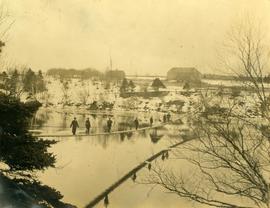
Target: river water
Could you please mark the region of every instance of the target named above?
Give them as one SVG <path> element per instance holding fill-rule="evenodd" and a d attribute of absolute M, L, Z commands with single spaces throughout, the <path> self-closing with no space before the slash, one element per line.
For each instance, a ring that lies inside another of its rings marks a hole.
<path fill-rule="evenodd" d="M 157 133 L 164 136 L 158 141 L 153 141 L 149 135 L 154 130 L 138 131 L 128 135 L 119 135 L 121 134 L 80 137 L 56 137 L 57 143 L 49 150 L 54 153 L 57 159 L 56 168 L 50 168 L 38 174 L 39 179 L 45 184 L 50 186 L 61 192 L 64 197 L 63 201 L 73 204 L 79 207 L 83 207 L 89 203 L 93 198 L 99 194 L 125 174 L 149 157 L 174 143 L 179 141 L 178 137 L 172 136 L 173 132 L 177 132 L 177 127 L 171 126 L 170 132 L 165 128 L 159 129 Z M 139 207 L 154 208 L 168 207 L 172 208 L 181 207 L 192 207 L 191 203 L 172 194 L 166 194 L 164 190 L 159 187 L 155 187 L 134 182 L 130 179 L 120 186 L 109 195 L 109 207 L 121 208 L 122 207 Z M 73 112 L 57 112 L 54 110 L 47 110 L 41 109 L 33 120 L 32 127 L 44 134 L 71 134 L 69 125 L 74 116 L 76 116 L 80 126 L 78 133 L 84 133 L 84 120 L 89 116 L 92 126 L 91 132 L 96 133 L 104 131 L 104 126 L 108 117 L 104 115 L 77 114 Z M 141 123 L 147 122 L 149 115 L 125 114 L 114 115 L 112 119 L 114 120 L 113 130 L 119 130 L 119 123 L 133 123 L 134 117 L 138 117 Z M 145 168 L 137 173 L 137 180 L 139 181 L 148 174 L 149 169 Z M 154 119 L 157 124 L 159 121 L 159 115 L 155 115 Z M 95 207 L 104 207 L 103 201 Z M 161 158 L 156 159 L 161 161 Z"/>

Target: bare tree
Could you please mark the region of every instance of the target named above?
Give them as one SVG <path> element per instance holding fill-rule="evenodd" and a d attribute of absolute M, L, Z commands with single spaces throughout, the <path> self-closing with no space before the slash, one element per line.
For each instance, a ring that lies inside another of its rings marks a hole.
<path fill-rule="evenodd" d="M 232 101 L 227 108 L 216 106 L 207 105 L 201 113 L 193 114 L 192 130 L 195 134 L 197 139 L 186 143 L 173 151 L 174 158 L 188 161 L 191 167 L 190 170 L 194 172 L 192 179 L 189 178 L 191 172 L 185 174 L 163 168 L 158 166 L 154 168 L 152 172 L 143 182 L 153 184 L 159 184 L 171 192 L 194 201 L 211 206 L 218 207 L 269 207 L 269 197 L 270 192 L 269 187 L 270 153 L 269 134 L 264 133 L 260 124 L 255 124 L 255 120 L 248 120 L 238 113 L 239 109 L 239 105 Z"/>
<path fill-rule="evenodd" d="M 62 99 L 63 105 L 69 104 L 67 103 L 70 101 L 69 96 L 69 92 L 70 90 L 69 81 L 64 79 L 59 81 L 61 82 L 61 85 L 62 95 Z"/>
<path fill-rule="evenodd" d="M 222 65 L 227 69 L 234 73 L 244 85 L 244 87 L 255 92 L 259 101 L 261 105 L 261 112 L 265 117 L 269 119 L 269 99 L 266 92 L 266 88 L 264 82 L 264 78 L 267 72 L 269 66 L 269 62 L 270 54 L 269 45 L 267 45 L 266 35 L 262 31 L 262 26 L 253 22 L 248 16 L 245 20 L 238 24 L 234 25 L 228 34 L 228 37 L 225 42 L 222 48 L 220 60 Z"/>
<path fill-rule="evenodd" d="M 82 81 L 81 89 L 78 93 L 78 97 L 80 101 L 80 103 L 81 101 L 83 105 L 86 105 L 89 97 L 90 97 L 89 84 L 89 80 L 88 80 L 84 82 Z"/>
<path fill-rule="evenodd" d="M 50 104 L 50 101 L 52 97 L 52 95 L 48 92 L 50 91 L 46 90 L 42 92 L 40 96 L 40 98 L 47 108 Z"/>
<path fill-rule="evenodd" d="M 0 64 L 1 68 L 6 67 L 7 67 L 8 63 L 7 61 L 3 61 L 3 55 L 2 50 L 5 45 L 5 43 L 7 40 L 8 36 L 8 32 L 12 26 L 15 22 L 10 16 L 7 7 L 3 4 L 5 3 L 0 3 L 0 53 L 2 57 L 1 60 Z"/>
<path fill-rule="evenodd" d="M 231 99 L 222 95 L 222 99 L 217 99 L 218 92 L 210 94 L 202 94 L 201 99 L 194 108 L 193 114 L 189 113 L 192 120 L 190 128 L 197 139 L 188 142 L 176 149 L 172 151 L 175 158 L 180 159 L 188 163 L 191 167 L 188 172 L 180 171 L 170 168 L 166 168 L 162 166 L 155 166 L 149 176 L 144 179 L 143 183 L 160 185 L 170 192 L 195 202 L 215 207 L 270 207 L 270 186 L 269 182 L 270 160 L 270 145 L 269 110 L 268 93 L 263 81 L 264 74 L 266 69 L 269 54 L 260 35 L 260 31 L 248 20 L 245 24 L 241 24 L 234 28 L 230 34 L 228 42 L 225 46 L 228 52 L 226 55 L 226 66 L 233 71 L 238 76 L 245 86 L 245 90 L 250 90 L 260 104 L 259 107 L 254 101 L 253 106 L 260 113 L 253 117 L 249 116 L 246 106 L 241 102 L 235 98 Z"/>

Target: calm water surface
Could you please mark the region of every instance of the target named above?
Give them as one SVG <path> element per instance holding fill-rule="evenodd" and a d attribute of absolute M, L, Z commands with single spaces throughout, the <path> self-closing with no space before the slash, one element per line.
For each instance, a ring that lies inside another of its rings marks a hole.
<path fill-rule="evenodd" d="M 79 207 L 83 207 L 88 203 L 96 196 L 121 177 L 140 163 L 152 155 L 169 146 L 177 140 L 169 135 L 174 131 L 162 129 L 157 132 L 164 135 L 160 140 L 154 143 L 149 136 L 152 130 L 139 132 L 135 132 L 131 135 L 109 135 L 85 137 L 65 137 L 56 138 L 59 142 L 50 149 L 57 157 L 56 168 L 51 168 L 38 174 L 41 181 L 45 184 L 55 188 L 64 196 L 63 201 L 73 204 Z M 178 207 L 192 207 L 191 203 L 172 194 L 167 194 L 157 186 L 152 191 L 152 186 L 134 183 L 131 179 L 124 183 L 109 195 L 109 207 L 145 207 L 149 208 L 156 207 L 169 207 L 173 208 Z M 40 109 L 32 123 L 32 128 L 38 129 L 44 133 L 67 134 L 71 134 L 69 127 L 71 121 L 75 114 L 43 110 Z M 84 132 L 84 120 L 89 116 L 92 126 L 92 132 L 102 132 L 106 123 L 107 116 L 101 115 L 91 115 L 84 114 L 80 115 L 76 115 L 80 126 L 79 132 Z M 112 130 L 119 130 L 118 123 L 125 122 L 132 123 L 135 115 L 128 115 L 118 115 L 113 117 L 114 125 Z M 137 175 L 138 180 L 148 173 L 148 169 L 144 167 Z M 147 122 L 148 116 L 142 115 L 138 118 L 143 122 Z M 96 207 L 104 207 L 103 201 Z M 156 123 L 160 119 L 156 115 L 155 119 Z"/>

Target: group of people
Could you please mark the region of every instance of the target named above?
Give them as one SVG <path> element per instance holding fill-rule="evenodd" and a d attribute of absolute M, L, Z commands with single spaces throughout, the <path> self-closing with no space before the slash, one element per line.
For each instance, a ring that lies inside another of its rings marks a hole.
<path fill-rule="evenodd" d="M 74 118 L 70 125 L 70 128 L 72 128 L 72 134 L 75 135 L 76 135 L 77 128 L 79 128 L 79 125 L 77 120 L 75 116 Z M 89 118 L 87 118 L 85 122 L 85 127 L 86 131 L 85 132 L 86 134 L 90 134 L 91 123 L 90 122 Z M 107 121 L 107 131 L 110 132 L 111 132 L 113 122 L 110 117 L 109 117 Z M 163 118 L 163 122 L 165 123 L 170 121 L 170 117 L 171 117 L 170 113 L 166 114 L 164 114 Z M 137 117 L 136 117 L 134 121 L 136 131 L 139 127 L 139 121 Z M 153 117 L 151 116 L 149 120 L 150 124 L 150 126 L 152 126 L 154 121 Z"/>
<path fill-rule="evenodd" d="M 137 117 L 136 117 L 134 121 L 136 131 L 138 129 L 139 125 L 139 121 Z M 149 122 L 150 120 L 150 126 L 152 126 L 154 121 L 152 116 L 151 115 Z"/>
<path fill-rule="evenodd" d="M 75 135 L 76 135 L 77 128 L 79 128 L 79 125 L 77 120 L 75 116 L 74 118 L 70 125 L 70 128 L 72 128 L 72 134 Z M 89 134 L 90 132 L 91 124 L 89 118 L 87 118 L 85 122 L 86 134 Z"/>
<path fill-rule="evenodd" d="M 166 114 L 164 114 L 163 117 L 163 122 L 165 123 L 170 121 L 171 117 L 170 113 Z"/>
<path fill-rule="evenodd" d="M 170 121 L 171 117 L 170 113 L 166 114 L 164 114 L 163 117 L 163 122 L 165 123 Z M 138 129 L 139 125 L 139 121 L 137 117 L 136 117 L 134 121 L 136 131 Z M 151 116 L 149 120 L 150 124 L 150 126 L 152 126 L 154 121 L 153 117 Z"/>
<path fill-rule="evenodd" d="M 77 128 L 79 128 L 79 125 L 77 120 L 75 116 L 74 118 L 70 125 L 70 128 L 72 128 L 72 134 L 75 135 L 76 135 Z M 89 118 L 87 118 L 85 122 L 85 126 L 86 130 L 85 132 L 86 134 L 90 134 L 91 123 L 90 122 Z M 110 117 L 107 121 L 107 126 L 108 132 L 111 132 L 112 123 L 113 123 Z"/>

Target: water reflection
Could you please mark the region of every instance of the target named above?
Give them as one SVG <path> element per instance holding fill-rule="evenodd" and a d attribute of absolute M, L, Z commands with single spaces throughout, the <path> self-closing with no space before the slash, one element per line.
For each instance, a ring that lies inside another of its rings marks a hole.
<path fill-rule="evenodd" d="M 125 138 L 128 139 L 129 139 L 133 136 L 133 132 L 129 132 L 125 133 L 120 133 L 120 138 L 121 142 L 124 142 Z"/>
<path fill-rule="evenodd" d="M 157 133 L 150 133 L 149 135 L 151 139 L 152 143 L 154 143 L 154 144 L 158 142 L 164 135 L 160 134 L 159 136 Z"/>
<path fill-rule="evenodd" d="M 39 178 L 43 183 L 55 188 L 63 194 L 64 200 L 79 207 L 83 207 L 93 198 L 117 180 L 126 173 L 150 156 L 171 145 L 173 139 L 168 135 L 172 133 L 165 128 L 161 128 L 154 130 L 150 130 L 127 132 L 119 134 L 101 135 L 85 137 L 78 136 L 74 137 L 62 137 L 58 138 L 59 142 L 50 149 L 57 155 L 57 160 L 56 169 L 51 168 L 43 172 L 38 173 Z M 149 187 L 138 187 L 131 181 L 121 185 L 110 197 L 110 207 L 140 207 L 143 200 L 144 207 L 163 207 L 164 203 L 159 204 L 160 198 L 168 199 L 167 204 L 180 205 L 175 202 L 171 203 L 171 198 L 163 195 L 162 191 L 152 197 L 146 197 Z M 65 133 L 72 134 L 68 126 L 75 114 L 68 113 L 48 111 L 43 126 L 39 128 L 43 133 Z M 104 132 L 104 128 L 108 115 L 92 114 L 76 114 L 80 126 L 79 131 L 83 132 L 85 119 L 89 116 L 91 124 L 91 134 L 98 132 Z M 111 115 L 113 119 L 113 131 L 134 129 L 134 120 L 135 116 L 142 120 L 145 115 L 140 116 L 132 114 L 126 115 Z M 142 200 L 136 200 L 131 205 L 130 200 L 134 197 Z M 154 133 L 159 137 L 150 137 Z M 103 204 L 96 207 L 103 207 Z M 142 126 L 146 124 L 140 122 Z M 46 112 L 37 112 L 41 114 Z"/>
<path fill-rule="evenodd" d="M 101 114 L 102 115 L 90 113 L 92 114 L 85 113 L 77 115 L 65 112 L 55 112 L 48 110 L 42 110 L 39 111 L 34 117 L 31 123 L 31 129 L 35 130 L 36 129 L 42 129 L 44 133 L 52 132 L 57 133 L 68 131 L 70 123 L 75 116 L 78 121 L 81 132 L 83 132 L 85 122 L 86 118 L 90 118 L 91 128 L 91 133 L 103 133 L 106 129 L 106 121 L 110 116 L 113 121 L 112 131 L 119 131 L 131 129 L 133 128 L 133 116 L 111 115 L 112 114 L 107 115 Z"/>
<path fill-rule="evenodd" d="M 33 126 L 38 129 L 39 128 L 43 127 L 45 123 L 49 120 L 49 116 L 50 116 L 48 112 L 49 111 L 43 111 L 42 113 L 38 111 L 38 112 L 35 113 L 30 122 L 30 126 Z"/>

